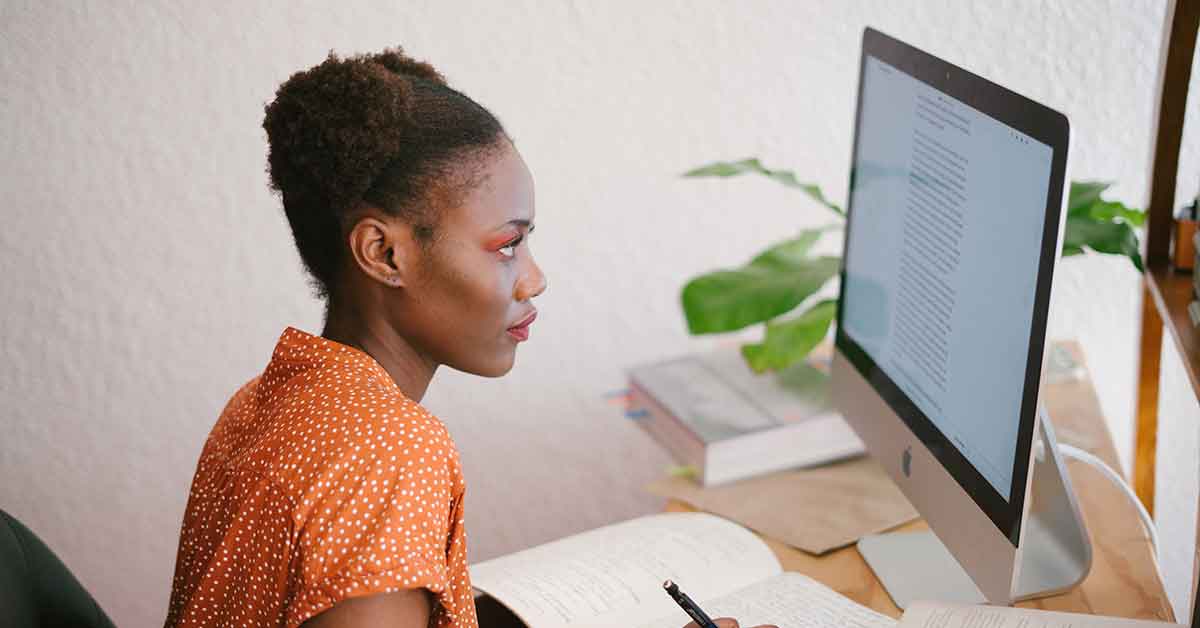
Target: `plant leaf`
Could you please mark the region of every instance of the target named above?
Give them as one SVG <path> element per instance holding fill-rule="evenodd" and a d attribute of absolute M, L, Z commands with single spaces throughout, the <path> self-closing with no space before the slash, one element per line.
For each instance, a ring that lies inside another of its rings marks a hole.
<path fill-rule="evenodd" d="M 811 184 L 801 184 L 801 189 L 807 193 L 812 198 L 820 204 L 826 207 L 840 216 L 846 216 L 845 211 L 839 206 L 826 199 L 818 185 Z"/>
<path fill-rule="evenodd" d="M 768 177 L 786 186 L 801 190 L 818 203 L 841 216 L 845 216 L 845 211 L 839 206 L 828 200 L 823 194 L 819 187 L 813 184 L 799 182 L 793 171 L 779 170 L 774 170 L 767 168 L 756 158 L 749 158 L 738 161 L 730 162 L 717 161 L 685 172 L 683 177 L 727 177 L 750 173 L 757 173 Z"/>
<path fill-rule="evenodd" d="M 784 254 L 772 255 L 769 262 L 761 259 L 740 269 L 715 271 L 692 279 L 683 288 L 681 298 L 690 334 L 718 333 L 737 330 L 753 324 L 765 321 L 788 312 L 814 293 L 839 271 L 840 257 L 825 257 L 796 259 Z"/>
<path fill-rule="evenodd" d="M 753 166 L 758 164 L 758 159 L 749 159 L 736 162 L 724 162 L 720 161 L 711 163 L 685 172 L 682 176 L 687 177 L 729 177 L 757 171 Z M 761 169 L 761 164 L 757 166 Z"/>
<path fill-rule="evenodd" d="M 1073 215 L 1084 211 L 1100 200 L 1101 195 L 1111 184 L 1110 182 L 1090 181 L 1071 181 L 1068 200 L 1068 215 Z"/>
<path fill-rule="evenodd" d="M 1111 222 L 1120 219 L 1135 227 L 1141 227 L 1145 220 L 1145 214 L 1143 210 L 1130 208 L 1120 202 L 1104 201 L 1096 201 L 1088 208 L 1087 215 L 1100 221 Z"/>
<path fill-rule="evenodd" d="M 1144 267 L 1140 256 L 1138 237 L 1133 227 L 1129 223 L 1098 220 L 1088 215 L 1074 215 L 1067 218 L 1066 231 L 1064 235 L 1063 251 L 1089 248 L 1100 253 L 1118 254 L 1127 256 L 1139 272 L 1144 272 Z"/>
<path fill-rule="evenodd" d="M 760 373 L 766 370 L 777 370 L 786 368 L 803 359 L 825 336 L 836 313 L 837 305 L 836 300 L 823 300 L 813 306 L 796 318 L 781 322 L 769 322 L 766 327 L 766 333 L 762 343 L 750 343 L 742 346 L 742 354 L 753 370 Z"/>
<path fill-rule="evenodd" d="M 794 267 L 803 263 L 810 249 L 819 239 L 825 229 L 809 229 L 801 232 L 798 237 L 776 244 L 767 249 L 751 260 L 750 265 L 777 268 Z"/>

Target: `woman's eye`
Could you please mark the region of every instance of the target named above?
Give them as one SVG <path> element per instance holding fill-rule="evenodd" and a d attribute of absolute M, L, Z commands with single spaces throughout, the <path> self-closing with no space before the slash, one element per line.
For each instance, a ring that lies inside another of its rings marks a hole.
<path fill-rule="evenodd" d="M 517 238 L 498 250 L 502 255 L 510 258 L 515 256 L 515 251 L 523 239 L 523 236 Z"/>

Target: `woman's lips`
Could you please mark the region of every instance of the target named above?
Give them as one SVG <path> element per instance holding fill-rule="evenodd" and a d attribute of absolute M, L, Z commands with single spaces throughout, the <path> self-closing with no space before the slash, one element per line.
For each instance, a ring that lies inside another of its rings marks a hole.
<path fill-rule="evenodd" d="M 519 323 L 507 329 L 507 333 L 518 341 L 523 341 L 528 339 L 529 335 L 529 327 L 536 318 L 537 312 L 535 310 Z"/>

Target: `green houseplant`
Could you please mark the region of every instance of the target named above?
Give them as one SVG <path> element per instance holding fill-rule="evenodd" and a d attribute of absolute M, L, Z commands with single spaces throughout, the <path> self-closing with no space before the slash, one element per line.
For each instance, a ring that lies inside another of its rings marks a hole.
<path fill-rule="evenodd" d="M 684 177 L 732 177 L 750 173 L 765 176 L 783 185 L 799 191 L 834 214 L 836 222 L 828 227 L 801 230 L 795 237 L 773 244 L 740 267 L 708 272 L 690 279 L 682 289 L 681 300 L 689 331 L 693 335 L 729 332 L 762 323 L 766 328 L 761 342 L 744 344 L 740 349 L 749 366 L 757 372 L 781 370 L 803 359 L 825 337 L 836 312 L 836 300 L 811 298 L 838 274 L 841 257 L 813 255 L 812 248 L 826 232 L 842 230 L 846 211 L 826 198 L 818 186 L 799 181 L 793 172 L 769 169 L 753 158 L 730 162 L 714 162 L 686 172 Z M 1100 198 L 1110 183 L 1091 181 L 1073 181 L 1070 186 L 1063 249 L 1063 256 L 1079 255 L 1085 250 L 1126 256 L 1139 272 L 1143 271 L 1138 232 L 1145 219 L 1144 211 Z"/>

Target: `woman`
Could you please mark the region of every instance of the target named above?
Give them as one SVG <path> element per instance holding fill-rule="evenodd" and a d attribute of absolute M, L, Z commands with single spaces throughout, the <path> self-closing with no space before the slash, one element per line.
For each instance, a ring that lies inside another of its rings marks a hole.
<path fill-rule="evenodd" d="M 395 50 L 343 59 L 331 54 L 323 63 L 286 80 L 265 112 L 271 185 L 280 195 L 302 260 L 327 308 L 325 329 L 318 337 L 290 327 L 283 332 L 263 373 L 238 390 L 223 411 L 202 450 L 183 523 L 166 626 L 475 626 L 477 622 L 466 562 L 462 474 L 455 448 L 444 426 L 419 404 L 439 365 L 493 378 L 507 373 L 537 314 L 531 301 L 546 289 L 546 280 L 527 248 L 535 219 L 532 175 L 495 116 L 450 86 L 436 70 Z"/>

